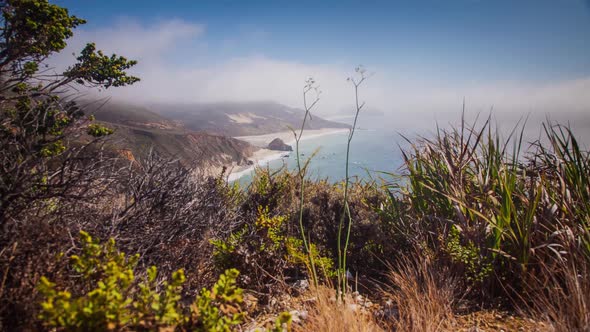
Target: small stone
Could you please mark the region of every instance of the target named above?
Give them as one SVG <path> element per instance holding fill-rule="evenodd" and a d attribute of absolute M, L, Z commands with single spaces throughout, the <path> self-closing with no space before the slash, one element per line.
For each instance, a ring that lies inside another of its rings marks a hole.
<path fill-rule="evenodd" d="M 305 320 L 306 320 L 308 315 L 307 311 L 301 310 L 302 311 L 297 310 L 293 310 L 289 312 L 292 318 L 292 321 L 295 323 L 300 323 Z"/>
<path fill-rule="evenodd" d="M 316 303 L 317 301 L 317 297 L 309 297 L 311 298 L 304 299 L 303 302 L 306 303 Z"/>
<path fill-rule="evenodd" d="M 293 285 L 293 287 L 301 291 L 301 290 L 305 290 L 309 289 L 309 282 L 307 279 L 303 279 L 301 280 L 297 280 Z"/>
<path fill-rule="evenodd" d="M 356 304 L 350 303 L 352 304 L 348 304 L 347 307 L 350 310 L 354 312 L 356 312 L 358 309 L 358 305 Z"/>

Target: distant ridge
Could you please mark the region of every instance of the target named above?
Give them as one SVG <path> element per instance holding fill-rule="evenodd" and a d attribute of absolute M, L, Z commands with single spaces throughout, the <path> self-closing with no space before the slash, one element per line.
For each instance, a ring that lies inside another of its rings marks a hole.
<path fill-rule="evenodd" d="M 275 102 L 260 101 L 262 102 L 231 102 L 200 104 L 155 104 L 150 107 L 153 111 L 170 119 L 183 124 L 187 129 L 195 131 L 202 131 L 230 136 L 237 136 L 260 135 L 289 130 L 289 128 L 300 128 L 304 113 L 302 109 L 289 107 Z M 306 129 L 337 128 L 348 128 L 348 125 L 314 116 L 306 125 Z"/>

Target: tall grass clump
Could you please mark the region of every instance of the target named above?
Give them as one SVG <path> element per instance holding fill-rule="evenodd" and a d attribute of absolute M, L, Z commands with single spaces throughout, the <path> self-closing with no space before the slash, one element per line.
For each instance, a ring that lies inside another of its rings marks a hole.
<path fill-rule="evenodd" d="M 389 300 L 392 306 L 397 309 L 397 314 L 389 325 L 396 331 L 437 331 L 450 330 L 454 319 L 454 309 L 458 305 L 457 300 L 460 288 L 460 284 L 448 268 L 419 251 L 411 251 L 398 259 L 395 266 L 391 266 L 388 275 L 389 286 L 384 289 L 384 294 Z"/>
<path fill-rule="evenodd" d="M 314 294 L 314 301 L 307 305 L 305 309 L 309 312 L 309 316 L 301 328 L 294 331 L 309 331 L 328 332 L 332 331 L 355 332 L 377 332 L 384 331 L 375 319 L 370 313 L 359 310 L 356 305 L 348 305 L 334 300 L 333 291 L 329 288 L 320 286 Z M 347 303 L 353 302 L 355 300 L 349 295 Z"/>
<path fill-rule="evenodd" d="M 489 118 L 481 124 L 467 124 L 463 118 L 460 126 L 447 129 L 439 129 L 433 138 L 420 137 L 410 142 L 410 147 L 403 151 L 406 184 L 398 197 L 404 204 L 402 220 L 411 227 L 406 232 L 408 240 L 421 248 L 437 253 L 439 258 L 462 272 L 472 291 L 470 296 L 482 303 L 490 304 L 498 300 L 505 305 L 531 305 L 531 300 L 542 291 L 542 285 L 552 284 L 567 294 L 575 291 L 571 278 L 589 278 L 587 267 L 590 263 L 589 238 L 590 159 L 587 152 L 583 151 L 569 128 L 551 123 L 544 124 L 543 136 L 531 143 L 524 142 L 524 126 L 517 126 L 504 140 Z M 577 269 L 571 269 L 571 263 L 575 260 Z M 547 265 L 552 272 L 547 274 Z"/>
<path fill-rule="evenodd" d="M 541 319 L 555 331 L 588 331 L 590 327 L 590 277 L 589 264 L 576 257 L 569 260 L 562 260 L 548 264 L 541 263 L 539 274 L 530 283 L 531 292 L 534 292 L 534 299 L 524 308 L 526 314 L 533 318 Z"/>

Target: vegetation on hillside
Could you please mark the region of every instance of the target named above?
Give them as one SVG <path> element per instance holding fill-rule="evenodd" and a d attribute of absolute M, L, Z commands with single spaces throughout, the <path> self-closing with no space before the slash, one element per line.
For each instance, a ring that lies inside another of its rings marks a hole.
<path fill-rule="evenodd" d="M 128 151 L 134 158 L 145 159 L 151 153 L 155 153 L 166 158 L 178 159 L 186 168 L 221 170 L 224 166 L 229 167 L 249 164 L 249 159 L 257 148 L 244 141 L 216 134 L 188 131 L 183 125 L 151 111 L 147 108 L 127 103 L 123 103 L 110 100 L 106 102 L 82 102 L 86 110 L 94 116 L 98 122 L 114 129 L 114 134 L 109 137 L 107 147 L 114 151 Z"/>
<path fill-rule="evenodd" d="M 540 140 L 525 143 L 519 126 L 503 141 L 489 119 L 469 124 L 462 120 L 457 128 L 439 129 L 433 137 L 408 138 L 409 147 L 403 150 L 404 166 L 398 173 L 383 173 L 383 181 L 345 181 L 334 184 L 304 176 L 309 161 L 300 160 L 298 171 L 258 169 L 251 184 L 244 189 L 219 177 L 197 177 L 187 166 L 152 153 L 131 161 L 104 148 L 105 137 L 112 131 L 86 117 L 73 100 L 64 100 L 58 92 L 76 84 L 112 88 L 138 81 L 124 71 L 136 63 L 119 56 L 105 56 L 89 43 L 73 66 L 60 75 L 45 78 L 41 65 L 48 55 L 63 49 L 74 28 L 84 22 L 45 0 L 0 0 L 3 18 L 0 58 L 0 227 L 0 330 L 176 330 L 225 331 L 236 329 L 315 331 L 418 331 L 467 330 L 472 328 L 579 331 L 590 329 L 590 157 L 567 127 L 546 122 Z M 316 103 L 306 104 L 305 120 Z M 355 108 L 362 117 L 362 102 Z M 80 141 L 85 134 L 93 140 Z M 303 125 L 297 137 L 305 134 Z"/>

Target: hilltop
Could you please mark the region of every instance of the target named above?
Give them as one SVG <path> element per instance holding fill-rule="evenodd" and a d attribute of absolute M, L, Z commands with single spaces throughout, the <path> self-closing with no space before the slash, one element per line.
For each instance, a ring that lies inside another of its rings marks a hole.
<path fill-rule="evenodd" d="M 262 102 L 234 102 L 199 104 L 152 104 L 153 111 L 172 120 L 180 122 L 188 129 L 196 131 L 202 131 L 230 136 L 237 136 L 260 135 L 289 130 L 289 128 L 299 128 L 304 114 L 303 110 L 283 105 L 278 103 L 260 101 Z M 306 125 L 306 129 L 339 128 L 349 128 L 349 125 L 314 116 Z"/>

